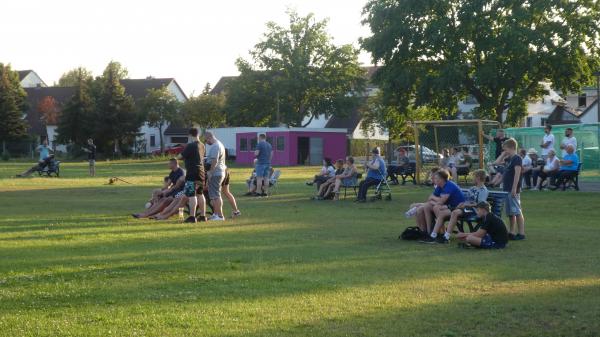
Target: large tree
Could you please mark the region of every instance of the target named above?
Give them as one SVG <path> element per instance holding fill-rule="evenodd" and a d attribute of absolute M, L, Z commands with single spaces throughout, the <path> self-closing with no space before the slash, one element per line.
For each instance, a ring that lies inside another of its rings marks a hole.
<path fill-rule="evenodd" d="M 159 131 L 160 149 L 162 153 L 164 150 L 164 146 L 163 131 L 167 124 L 179 120 L 179 115 L 180 103 L 177 99 L 165 86 L 161 88 L 148 90 L 147 95 L 139 103 L 143 119 L 152 127 L 156 127 Z"/>
<path fill-rule="evenodd" d="M 85 141 L 92 136 L 95 124 L 95 100 L 91 92 L 91 84 L 87 73 L 81 69 L 75 73 L 77 77 L 73 83 L 76 88 L 75 93 L 64 105 L 58 119 L 57 136 L 57 140 L 61 143 L 67 144 L 72 143 L 81 145 L 85 144 Z"/>
<path fill-rule="evenodd" d="M 83 67 L 79 67 L 74 69 L 70 70 L 63 74 L 60 77 L 57 85 L 61 87 L 74 87 L 79 85 L 82 79 L 90 83 L 93 81 L 93 75 L 92 71 L 87 69 Z"/>
<path fill-rule="evenodd" d="M 354 91 L 362 91 L 364 86 L 364 73 L 358 62 L 358 51 L 351 45 L 335 46 L 326 30 L 327 20 L 317 21 L 312 13 L 304 17 L 293 11 L 289 11 L 289 24 L 285 27 L 272 22 L 267 23 L 267 30 L 262 39 L 251 52 L 252 61 L 238 60 L 237 64 L 241 75 L 237 81 L 249 80 L 254 82 L 240 85 L 246 88 L 251 87 L 267 97 L 247 95 L 247 100 L 240 105 L 252 114 L 260 114 L 261 110 L 251 110 L 257 106 L 271 113 L 267 124 L 285 124 L 291 126 L 300 126 L 305 117 L 315 117 L 323 114 L 327 116 L 342 114 L 355 107 L 358 103 L 357 95 L 349 95 Z M 258 123 L 264 122 L 265 116 L 259 115 Z M 264 76 L 257 75 L 256 72 L 264 72 Z M 264 106 L 257 104 L 257 98 Z"/>
<path fill-rule="evenodd" d="M 589 81 L 594 68 L 598 66 L 599 45 L 600 3 L 592 0 L 565 1 L 557 0 L 370 0 L 364 9 L 365 21 L 370 27 L 372 35 L 362 41 L 363 47 L 372 54 L 374 61 L 383 65 L 374 78 L 384 92 L 386 102 L 405 111 L 408 105 L 437 107 L 444 110 L 447 118 L 455 114 L 457 102 L 471 94 L 479 104 L 475 116 L 515 124 L 526 114 L 526 102 L 544 93 L 540 81 L 551 81 L 554 87 L 564 92 L 580 90 L 581 85 Z M 505 121 L 502 116 L 505 111 L 509 112 Z"/>
<path fill-rule="evenodd" d="M 26 109 L 26 93 L 23 89 L 20 84 L 18 73 L 12 70 L 10 66 L 0 63 L 0 140 L 2 143 L 2 153 L 6 151 L 5 141 L 17 140 L 26 137 L 28 126 L 23 117 Z"/>
<path fill-rule="evenodd" d="M 130 145 L 134 142 L 143 120 L 136 111 L 133 98 L 126 94 L 125 89 L 120 82 L 123 77 L 124 70 L 119 63 L 111 61 L 107 66 L 102 75 L 98 80 L 100 89 L 98 94 L 95 115 L 95 126 L 94 130 L 95 138 L 99 140 L 99 145 L 106 151 L 111 147 L 116 154 L 125 149 L 124 145 Z"/>
<path fill-rule="evenodd" d="M 210 94 L 206 89 L 201 95 L 191 98 L 183 104 L 182 111 L 182 115 L 187 122 L 198 124 L 201 128 L 206 129 L 225 126 L 226 122 L 225 107 L 225 98 L 223 94 L 215 95 Z"/>

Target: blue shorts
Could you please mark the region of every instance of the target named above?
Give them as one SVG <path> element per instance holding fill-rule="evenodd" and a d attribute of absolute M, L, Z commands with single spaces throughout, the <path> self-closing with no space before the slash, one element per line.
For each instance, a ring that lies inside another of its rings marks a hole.
<path fill-rule="evenodd" d="M 264 177 L 268 178 L 270 175 L 270 165 L 267 165 L 257 164 L 255 168 L 257 177 L 266 178 Z"/>
<path fill-rule="evenodd" d="M 506 245 L 504 244 L 499 244 L 493 241 L 492 237 L 488 234 L 486 234 L 481 240 L 480 248 L 485 249 L 502 249 L 506 247 Z"/>
<path fill-rule="evenodd" d="M 505 204 L 506 212 L 507 216 L 517 216 L 522 214 L 520 198 L 520 196 L 518 193 L 515 197 L 510 193 L 509 193 L 505 200 Z"/>

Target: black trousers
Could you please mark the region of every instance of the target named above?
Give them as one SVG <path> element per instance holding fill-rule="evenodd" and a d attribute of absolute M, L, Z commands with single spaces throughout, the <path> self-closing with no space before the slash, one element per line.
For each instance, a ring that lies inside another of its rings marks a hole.
<path fill-rule="evenodd" d="M 564 170 L 560 170 L 556 176 L 555 183 L 556 186 L 559 186 L 565 183 L 570 179 L 572 179 L 577 173 L 577 171 Z"/>
<path fill-rule="evenodd" d="M 381 180 L 368 177 L 359 183 L 359 188 L 357 200 L 366 200 L 367 193 L 369 188 L 370 187 L 378 185 L 381 181 Z"/>

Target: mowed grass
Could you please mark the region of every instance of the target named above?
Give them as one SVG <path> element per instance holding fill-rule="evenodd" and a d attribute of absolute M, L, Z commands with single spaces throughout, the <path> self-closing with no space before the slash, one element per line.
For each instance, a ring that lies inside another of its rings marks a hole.
<path fill-rule="evenodd" d="M 26 168 L 27 164 L 1 163 L 0 173 L 0 336 L 598 336 L 600 332 L 600 240 L 598 194 L 524 192 L 523 201 L 527 222 L 528 241 L 512 243 L 503 251 L 460 250 L 455 245 L 433 246 L 397 240 L 400 231 L 413 223 L 402 215 L 410 202 L 424 199 L 431 191 L 410 185 L 394 187 L 393 200 L 358 205 L 350 201 L 331 202 L 308 201 L 313 189 L 302 184 L 314 173 L 315 168 L 285 168 L 275 196 L 267 199 L 238 198 L 243 217 L 221 223 L 183 224 L 176 220 L 163 222 L 133 220 L 128 214 L 141 209 L 153 187 L 158 186 L 166 174 L 165 163 L 148 161 L 99 162 L 97 179 L 86 177 L 86 163 L 63 163 L 61 178 L 11 179 L 12 175 Z M 233 189 L 237 196 L 243 193 L 249 168 L 234 168 Z M 110 176 L 119 176 L 134 184 L 104 185 Z"/>

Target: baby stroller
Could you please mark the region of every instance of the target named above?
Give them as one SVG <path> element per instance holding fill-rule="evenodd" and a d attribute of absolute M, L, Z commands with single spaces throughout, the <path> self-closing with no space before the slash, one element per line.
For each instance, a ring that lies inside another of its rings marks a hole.
<path fill-rule="evenodd" d="M 55 155 L 50 155 L 50 156 L 41 162 L 39 164 L 36 170 L 38 172 L 39 176 L 46 175 L 50 177 L 53 175 L 57 177 L 61 176 L 60 175 L 60 161 L 56 160 L 54 156 Z"/>

